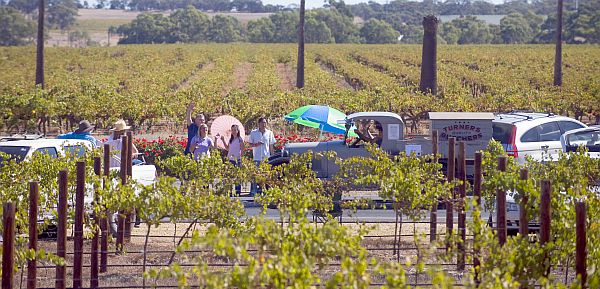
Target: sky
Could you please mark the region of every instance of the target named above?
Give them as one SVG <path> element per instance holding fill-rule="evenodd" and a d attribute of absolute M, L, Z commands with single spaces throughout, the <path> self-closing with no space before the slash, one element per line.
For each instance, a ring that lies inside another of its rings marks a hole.
<path fill-rule="evenodd" d="M 298 0 L 261 0 L 264 5 L 270 4 L 275 5 L 281 5 L 285 6 L 292 3 L 298 4 L 301 2 Z M 309 10 L 311 8 L 322 7 L 326 0 L 306 0 L 306 6 Z M 355 4 L 363 2 L 370 2 L 367 0 L 345 0 L 344 2 L 347 4 Z M 384 4 L 393 0 L 370 0 L 372 1 Z M 502 3 L 504 0 L 488 0 L 488 2 L 495 3 Z"/>

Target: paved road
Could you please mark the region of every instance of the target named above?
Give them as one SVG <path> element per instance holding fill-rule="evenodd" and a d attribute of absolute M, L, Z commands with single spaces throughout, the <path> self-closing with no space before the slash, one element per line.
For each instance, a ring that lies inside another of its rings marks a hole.
<path fill-rule="evenodd" d="M 367 209 L 365 210 L 358 210 L 356 213 L 351 210 L 344 210 L 342 218 L 343 222 L 355 222 L 357 221 L 371 223 L 390 223 L 395 222 L 395 214 L 393 210 L 389 209 Z M 254 216 L 260 214 L 262 208 L 250 205 L 246 207 L 246 213 L 250 216 Z M 267 218 L 272 219 L 279 220 L 280 216 L 279 211 L 275 209 L 267 209 L 266 216 Z M 446 210 L 437 210 L 437 221 L 439 225 L 446 222 Z M 429 212 L 424 212 L 424 216 L 417 221 L 422 222 L 430 222 Z M 456 225 L 458 221 L 458 217 L 455 212 L 453 220 Z M 410 220 L 406 215 L 402 218 L 405 222 Z M 467 214 L 467 219 L 470 219 L 470 214 Z"/>

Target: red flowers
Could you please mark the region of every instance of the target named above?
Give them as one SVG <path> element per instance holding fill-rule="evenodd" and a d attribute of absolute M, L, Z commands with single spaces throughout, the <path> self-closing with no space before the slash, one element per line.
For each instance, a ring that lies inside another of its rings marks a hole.
<path fill-rule="evenodd" d="M 187 138 L 183 137 L 170 136 L 166 138 L 160 138 L 153 140 L 149 140 L 145 138 L 135 138 L 134 141 L 135 146 L 145 155 L 149 163 L 154 163 L 155 159 L 160 157 L 162 159 L 168 158 L 177 155 L 181 155 L 184 151 L 187 144 Z"/>

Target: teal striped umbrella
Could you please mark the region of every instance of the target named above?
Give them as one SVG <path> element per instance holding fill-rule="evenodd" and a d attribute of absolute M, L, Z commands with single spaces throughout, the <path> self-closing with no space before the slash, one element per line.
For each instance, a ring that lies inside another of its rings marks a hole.
<path fill-rule="evenodd" d="M 308 105 L 299 108 L 286 115 L 285 120 L 313 128 L 318 128 L 322 131 L 337 134 L 345 134 L 346 129 L 344 125 L 337 123 L 346 119 L 346 115 L 338 110 L 327 106 L 315 105 Z M 352 130 L 349 135 L 352 136 L 357 136 Z"/>

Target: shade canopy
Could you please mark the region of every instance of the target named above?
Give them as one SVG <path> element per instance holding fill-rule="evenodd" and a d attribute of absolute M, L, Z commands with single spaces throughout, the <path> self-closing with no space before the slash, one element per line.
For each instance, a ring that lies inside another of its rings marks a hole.
<path fill-rule="evenodd" d="M 344 125 L 338 122 L 345 120 L 346 116 L 345 114 L 338 110 L 327 106 L 315 105 L 309 105 L 298 108 L 285 116 L 285 120 L 309 127 L 320 129 L 323 132 L 327 132 L 337 134 L 345 134 L 346 130 Z M 356 136 L 352 130 L 348 136 Z"/>

